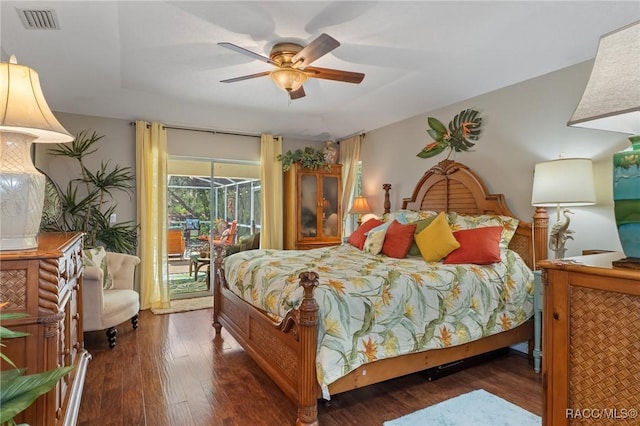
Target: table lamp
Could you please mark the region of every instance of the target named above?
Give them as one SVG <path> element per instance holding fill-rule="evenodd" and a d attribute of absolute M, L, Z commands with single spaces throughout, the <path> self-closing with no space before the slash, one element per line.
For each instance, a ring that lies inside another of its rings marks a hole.
<path fill-rule="evenodd" d="M 595 205 L 595 195 L 592 164 L 591 159 L 579 158 L 566 158 L 536 164 L 535 169 L 531 205 L 539 207 L 556 207 L 556 222 L 550 231 L 549 240 L 549 248 L 554 251 L 556 260 L 565 257 L 566 250 L 565 244 L 568 239 L 572 239 L 573 231 L 569 229 L 571 211 L 567 208 L 573 206 Z M 566 207 L 563 209 L 564 221 L 560 221 L 561 207 Z"/>
<path fill-rule="evenodd" d="M 357 214 L 358 216 L 357 221 L 357 225 L 360 226 L 362 222 L 362 215 L 369 213 L 370 211 L 366 198 L 362 196 L 355 197 L 351 208 L 349 211 L 350 214 Z"/>
<path fill-rule="evenodd" d="M 592 71 L 583 95 L 574 113 L 567 124 L 571 126 L 611 131 L 629 134 L 632 147 L 613 155 L 613 193 L 615 218 L 620 241 L 627 258 L 620 261 L 614 262 L 614 266 L 640 268 L 640 20 L 601 37 Z"/>
<path fill-rule="evenodd" d="M 45 176 L 36 169 L 31 158 L 31 143 L 60 143 L 69 142 L 74 139 L 56 119 L 47 104 L 41 89 L 37 72 L 26 66 L 18 65 L 15 56 L 12 55 L 8 63 L 0 63 L 0 250 L 25 250 L 37 247 L 36 236 L 40 226 L 44 200 Z"/>

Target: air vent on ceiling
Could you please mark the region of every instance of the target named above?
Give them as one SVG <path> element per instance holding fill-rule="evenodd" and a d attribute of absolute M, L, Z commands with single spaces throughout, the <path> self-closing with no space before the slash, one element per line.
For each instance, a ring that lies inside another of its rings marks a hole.
<path fill-rule="evenodd" d="M 26 29 L 45 29 L 47 30 L 60 29 L 54 9 L 17 9 L 19 15 Z"/>

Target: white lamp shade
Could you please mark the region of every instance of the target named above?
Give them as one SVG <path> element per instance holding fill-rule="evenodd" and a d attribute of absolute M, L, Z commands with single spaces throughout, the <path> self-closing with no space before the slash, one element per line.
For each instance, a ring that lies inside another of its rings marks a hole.
<path fill-rule="evenodd" d="M 591 159 L 577 158 L 561 159 L 536 164 L 535 169 L 532 196 L 532 205 L 544 207 L 595 205 L 595 195 L 592 163 Z"/>
<path fill-rule="evenodd" d="M 58 143 L 71 142 L 73 138 L 56 119 L 48 106 L 41 89 L 37 72 L 28 67 L 15 63 L 15 57 L 12 56 L 10 63 L 0 63 L 0 132 L 13 132 L 30 134 L 36 136 L 35 143 Z"/>
<path fill-rule="evenodd" d="M 582 98 L 567 125 L 572 126 L 612 131 L 636 135 L 640 133 L 640 21 L 614 31 L 601 37 L 593 69 Z"/>

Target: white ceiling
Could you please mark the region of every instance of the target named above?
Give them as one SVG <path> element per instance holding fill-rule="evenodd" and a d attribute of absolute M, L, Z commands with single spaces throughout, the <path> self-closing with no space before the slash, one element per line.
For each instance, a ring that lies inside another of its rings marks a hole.
<path fill-rule="evenodd" d="M 142 119 L 198 128 L 273 134 L 312 140 L 337 139 L 367 131 L 593 58 L 601 35 L 640 19 L 640 1 L 530 1 L 460 2 L 456 1 L 312 2 L 94 1 L 1 1 L 1 42 L 3 62 L 13 53 L 20 62 L 38 71 L 47 101 L 54 111 L 127 119 Z M 273 44 L 286 40 L 306 44 L 323 32 L 341 41 L 341 46 L 314 62 L 314 66 L 366 73 L 364 81 L 358 85 L 311 78 L 305 85 L 306 97 L 293 101 L 267 77 L 226 84 L 219 80 L 270 70 L 272 66 L 216 45 L 225 40 L 267 57 Z M 54 8 L 60 26 L 60 30 L 25 30 L 16 8 Z"/>

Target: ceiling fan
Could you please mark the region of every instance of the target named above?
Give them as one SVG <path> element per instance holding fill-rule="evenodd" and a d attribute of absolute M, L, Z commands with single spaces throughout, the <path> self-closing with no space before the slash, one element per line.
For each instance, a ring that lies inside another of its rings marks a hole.
<path fill-rule="evenodd" d="M 255 53 L 231 43 L 225 42 L 217 43 L 221 46 L 275 66 L 275 70 L 269 71 L 223 80 L 222 83 L 230 83 L 269 75 L 278 87 L 288 92 L 291 100 L 298 99 L 305 96 L 303 85 L 308 78 L 317 78 L 358 84 L 364 79 L 364 74 L 354 72 L 308 66 L 314 61 L 338 47 L 340 43 L 332 37 L 323 33 L 305 47 L 296 43 L 289 42 L 279 43 L 274 45 L 268 57 Z"/>

